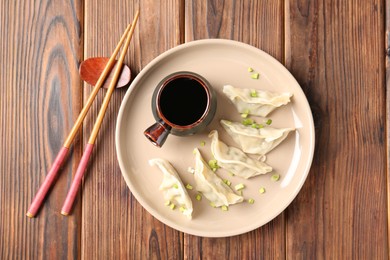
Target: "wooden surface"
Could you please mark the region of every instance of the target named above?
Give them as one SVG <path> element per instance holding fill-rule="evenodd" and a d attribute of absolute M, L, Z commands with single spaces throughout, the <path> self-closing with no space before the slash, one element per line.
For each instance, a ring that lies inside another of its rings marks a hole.
<path fill-rule="evenodd" d="M 365 259 L 389 259 L 388 224 L 390 128 L 389 56 L 390 2 L 377 0 L 357 1 L 262 0 L 239 1 L 173 0 L 163 1 L 143 0 L 101 1 L 95 0 L 53 1 L 0 1 L 0 87 L 0 156 L 0 259 Z M 116 157 L 114 140 L 116 117 L 126 89 L 115 90 L 87 171 L 81 192 L 69 217 L 60 216 L 61 208 L 105 93 L 101 91 L 91 109 L 55 184 L 35 219 L 25 217 L 26 211 L 91 90 L 90 86 L 82 83 L 78 75 L 78 67 L 81 61 L 89 57 L 110 55 L 127 24 L 137 9 L 142 13 L 126 58 L 126 63 L 135 75 L 157 55 L 181 43 L 206 38 L 226 38 L 248 43 L 267 52 L 284 64 L 298 80 L 310 103 L 316 127 L 316 148 L 312 167 L 306 182 L 295 200 L 281 215 L 262 227 L 246 234 L 227 238 L 203 238 L 181 233 L 157 221 L 135 200 L 122 178 Z"/>

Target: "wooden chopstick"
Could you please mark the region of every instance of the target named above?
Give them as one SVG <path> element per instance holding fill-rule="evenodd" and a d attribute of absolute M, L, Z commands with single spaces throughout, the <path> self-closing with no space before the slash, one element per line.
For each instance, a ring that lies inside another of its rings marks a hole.
<path fill-rule="evenodd" d="M 49 189 L 55 180 L 58 173 L 60 167 L 64 161 L 71 145 L 79 129 L 97 94 L 115 63 L 115 59 L 123 44 L 131 28 L 131 24 L 129 24 L 126 29 L 119 42 L 112 54 L 97 82 L 90 95 L 86 103 L 80 113 L 68 136 L 64 143 L 46 177 L 44 181 L 40 187 L 31 204 L 26 214 L 29 217 L 34 217 L 39 209 Z"/>
<path fill-rule="evenodd" d="M 62 215 L 68 215 L 71 209 L 79 188 L 81 184 L 84 173 L 90 157 L 92 153 L 96 139 L 102 123 L 109 103 L 116 84 L 120 74 L 125 56 L 133 34 L 139 15 L 139 11 L 137 11 L 131 27 L 129 31 L 124 45 L 123 50 L 118 61 L 118 66 L 115 71 L 113 77 L 111 81 L 104 99 L 96 121 L 89 139 L 82 157 L 78 167 L 73 181 L 64 203 L 61 212 Z"/>
<path fill-rule="evenodd" d="M 107 77 L 115 64 L 115 59 L 123 44 L 129 31 L 131 28 L 131 24 L 129 24 L 126 29 L 115 49 L 112 54 L 104 69 L 90 95 L 87 101 L 75 123 L 75 124 L 67 138 L 64 144 L 64 147 L 69 147 L 73 141 L 75 136 L 82 124 L 83 120 L 87 113 L 99 90 L 104 83 Z"/>

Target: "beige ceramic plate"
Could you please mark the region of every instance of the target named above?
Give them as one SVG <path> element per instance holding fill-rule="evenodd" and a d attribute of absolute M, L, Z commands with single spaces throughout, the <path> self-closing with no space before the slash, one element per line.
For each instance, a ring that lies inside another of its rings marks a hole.
<path fill-rule="evenodd" d="M 162 222 L 180 231 L 195 235 L 209 237 L 220 237 L 236 235 L 253 230 L 267 223 L 283 211 L 293 200 L 301 188 L 307 176 L 312 160 L 314 148 L 314 129 L 312 115 L 306 98 L 299 85 L 287 69 L 272 57 L 259 49 L 242 43 L 228 40 L 212 39 L 191 42 L 176 47 L 160 55 L 144 68 L 132 83 L 125 96 L 119 112 L 116 131 L 116 145 L 119 164 L 124 178 L 132 193 L 145 209 Z M 177 210 L 172 210 L 164 205 L 162 194 L 158 189 L 162 179 L 162 174 L 158 168 L 149 166 L 148 160 L 157 157 L 167 159 L 176 168 L 185 184 L 190 183 L 195 187 L 193 176 L 187 170 L 189 166 L 194 167 L 193 148 L 198 147 L 207 162 L 210 158 L 210 141 L 206 135 L 213 129 L 219 130 L 221 140 L 230 145 L 235 145 L 231 138 L 226 134 L 219 124 L 220 118 L 234 121 L 242 119 L 233 105 L 222 93 L 222 87 L 226 84 L 240 87 L 293 93 L 292 103 L 276 110 L 269 115 L 275 127 L 295 127 L 297 131 L 289 135 L 286 140 L 267 155 L 267 161 L 282 178 L 277 182 L 270 181 L 272 173 L 247 180 L 229 176 L 224 170 L 218 170 L 216 174 L 231 181 L 233 186 L 243 182 L 246 186 L 243 192 L 245 199 L 252 198 L 256 201 L 253 205 L 246 202 L 231 206 L 227 212 L 211 207 L 205 197 L 200 202 L 194 199 L 196 190 L 189 191 L 194 206 L 193 219 L 189 220 Z M 169 136 L 162 148 L 154 147 L 143 135 L 143 131 L 154 122 L 150 102 L 154 88 L 160 80 L 170 73 L 183 70 L 193 71 L 205 77 L 217 91 L 218 107 L 214 120 L 204 132 L 190 137 Z M 251 67 L 261 75 L 258 80 L 252 79 L 247 67 Z M 258 191 L 261 186 L 267 191 L 261 195 Z M 205 146 L 200 145 L 201 141 L 207 141 Z"/>

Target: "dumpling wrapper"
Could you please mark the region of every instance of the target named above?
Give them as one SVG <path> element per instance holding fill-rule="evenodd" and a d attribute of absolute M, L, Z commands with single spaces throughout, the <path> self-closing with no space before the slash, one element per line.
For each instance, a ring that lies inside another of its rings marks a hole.
<path fill-rule="evenodd" d="M 169 201 L 179 208 L 182 213 L 190 219 L 192 219 L 192 215 L 193 209 L 192 202 L 188 194 L 186 189 L 181 180 L 180 177 L 174 167 L 166 160 L 158 158 L 148 160 L 151 166 L 157 165 L 163 173 L 163 180 L 159 188 L 159 189 L 163 191 L 163 196 L 165 201 Z"/>
<path fill-rule="evenodd" d="M 231 100 L 236 107 L 239 113 L 247 113 L 247 114 L 265 117 L 271 112 L 277 108 L 290 102 L 290 98 L 292 97 L 292 93 L 281 93 L 259 90 L 241 88 L 237 88 L 230 85 L 226 85 L 223 87 L 223 91 L 227 97 Z M 256 92 L 256 97 L 252 97 L 250 93 L 253 93 Z"/>
<path fill-rule="evenodd" d="M 194 177 L 196 184 L 196 189 L 204 195 L 215 207 L 219 207 L 224 205 L 227 206 L 238 203 L 243 201 L 243 197 L 236 194 L 234 192 L 231 188 L 224 183 L 222 179 L 215 174 L 208 166 L 203 159 L 198 149 L 194 149 L 195 159 L 196 164 L 195 168 Z"/>
<path fill-rule="evenodd" d="M 290 132 L 296 129 L 290 128 L 274 128 L 269 126 L 265 126 L 259 129 L 244 125 L 238 122 L 232 122 L 225 120 L 219 121 L 226 131 L 241 148 L 245 153 L 265 155 L 277 146 L 283 141 L 284 141 Z"/>
<path fill-rule="evenodd" d="M 228 146 L 224 143 L 219 140 L 217 131 L 213 129 L 208 136 L 212 138 L 211 147 L 211 151 L 214 157 L 217 161 L 219 166 L 232 173 L 240 177 L 247 179 L 261 174 L 265 174 L 272 171 L 272 167 L 263 162 L 258 161 L 251 158 L 247 156 L 244 152 L 237 148 Z"/>

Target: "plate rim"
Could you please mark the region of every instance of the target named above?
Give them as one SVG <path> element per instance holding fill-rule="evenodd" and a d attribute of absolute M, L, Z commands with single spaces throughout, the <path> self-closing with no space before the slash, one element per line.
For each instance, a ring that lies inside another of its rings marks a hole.
<path fill-rule="evenodd" d="M 116 153 L 122 177 L 123 177 L 131 193 L 146 211 L 162 223 L 181 232 L 192 235 L 206 237 L 228 237 L 243 234 L 254 230 L 270 222 L 288 208 L 296 197 L 302 188 L 310 171 L 313 160 L 315 148 L 315 130 L 313 116 L 308 100 L 300 85 L 288 69 L 280 62 L 269 54 L 262 50 L 249 44 L 234 40 L 226 39 L 202 39 L 181 44 L 167 50 L 156 57 L 145 66 L 138 74 L 132 82 L 126 92 L 121 102 L 120 108 L 117 117 L 115 133 L 115 141 Z M 232 47 L 236 47 L 248 49 L 252 51 L 259 52 L 263 55 L 268 56 L 269 60 L 277 65 L 290 75 L 292 80 L 299 86 L 298 91 L 300 91 L 304 98 L 304 104 L 300 104 L 300 106 L 304 105 L 309 113 L 308 119 L 309 119 L 310 149 L 304 171 L 298 186 L 297 184 L 291 194 L 282 207 L 268 218 L 264 223 L 255 223 L 233 231 L 225 230 L 222 232 L 215 232 L 212 234 L 202 231 L 190 229 L 195 232 L 190 232 L 181 226 L 164 217 L 153 208 L 148 205 L 137 192 L 134 192 L 135 188 L 127 177 L 123 172 L 125 167 L 121 153 L 119 148 L 120 144 L 119 136 L 122 119 L 125 107 L 128 100 L 131 96 L 137 85 L 149 71 L 152 68 L 161 61 L 172 54 L 187 48 L 199 45 L 204 45 L 207 44 L 217 44 L 229 45 Z"/>

